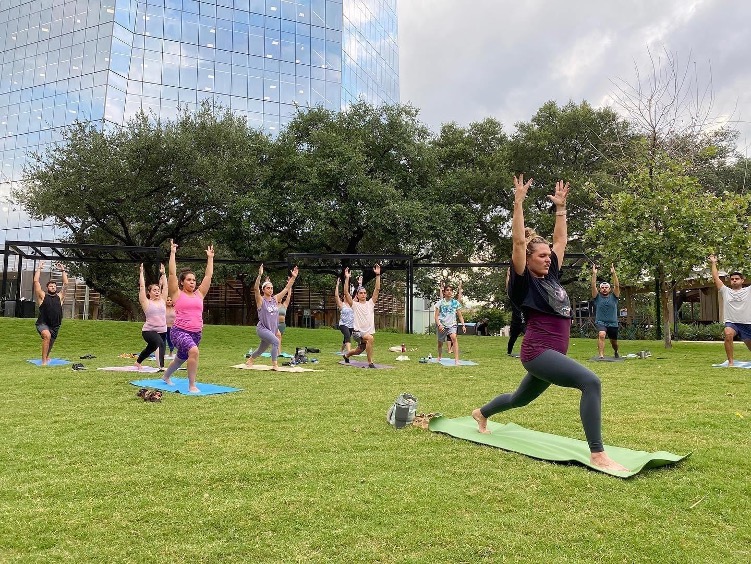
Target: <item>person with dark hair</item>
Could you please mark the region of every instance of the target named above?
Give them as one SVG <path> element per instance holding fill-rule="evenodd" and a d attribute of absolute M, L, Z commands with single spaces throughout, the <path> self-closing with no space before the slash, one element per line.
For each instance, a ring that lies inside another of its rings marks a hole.
<path fill-rule="evenodd" d="M 56 281 L 50 279 L 46 285 L 46 291 L 42 290 L 40 283 L 40 275 L 44 266 L 43 260 L 35 271 L 33 281 L 34 291 L 39 309 L 39 316 L 35 325 L 42 340 L 42 354 L 41 363 L 44 367 L 50 362 L 49 354 L 54 344 L 61 326 L 63 315 L 62 305 L 64 300 L 64 296 L 68 283 L 67 273 L 63 265 L 59 263 L 55 266 L 62 274 L 62 287 L 58 290 Z"/>
<path fill-rule="evenodd" d="M 142 329 L 142 336 L 146 343 L 146 346 L 137 357 L 135 367 L 140 370 L 143 362 L 153 352 L 158 351 L 157 362 L 160 370 L 164 370 L 164 360 L 167 330 L 165 291 L 167 282 L 163 263 L 161 267 L 159 284 L 150 284 L 147 289 L 145 282 L 144 267 L 141 263 L 139 278 L 139 302 L 145 314 L 145 322 Z"/>
<path fill-rule="evenodd" d="M 507 346 L 507 355 L 512 356 L 515 343 L 519 336 L 525 334 L 526 330 L 526 321 L 522 309 L 516 305 L 512 300 L 511 303 L 511 308 L 512 312 L 509 330 L 509 340 Z M 510 267 L 507 271 L 506 284 L 508 294 L 509 292 L 509 284 L 511 269 Z"/>
<path fill-rule="evenodd" d="M 375 286 L 370 299 L 367 298 L 367 291 L 362 285 L 357 288 L 355 301 L 349 293 L 345 292 L 345 302 L 353 309 L 354 317 L 354 330 L 353 335 L 358 343 L 357 348 L 346 352 L 343 357 L 345 363 L 350 363 L 350 357 L 366 351 L 369 368 L 377 368 L 373 362 L 373 350 L 375 327 L 375 316 L 374 311 L 380 288 L 380 280 L 381 268 L 377 263 L 373 268 L 375 275 Z M 345 269 L 345 276 L 347 275 L 349 269 Z"/>
<path fill-rule="evenodd" d="M 210 245 L 206 248 L 207 262 L 203 280 L 198 287 L 195 272 L 188 270 L 182 270 L 178 278 L 176 271 L 176 251 L 179 246 L 170 239 L 170 247 L 168 289 L 175 306 L 175 320 L 171 333 L 171 339 L 177 350 L 175 358 L 170 364 L 163 376 L 165 383 L 172 385 L 171 376 L 181 365 L 187 361 L 187 370 L 189 385 L 189 392 L 194 393 L 200 392 L 196 385 L 196 380 L 199 357 L 199 344 L 202 337 L 204 300 L 209 291 L 213 274 L 214 247 Z"/>
<path fill-rule="evenodd" d="M 458 300 L 454 298 L 452 286 L 447 283 L 442 288 L 443 296 L 441 300 L 436 304 L 434 316 L 437 330 L 437 356 L 439 363 L 442 357 L 442 353 L 443 343 L 448 341 L 451 345 L 448 355 L 454 353 L 455 364 L 459 366 L 459 349 L 457 335 L 457 317 L 461 323 L 463 332 L 466 333 L 466 327 L 461 309 L 461 304 Z"/>
<path fill-rule="evenodd" d="M 559 274 L 567 243 L 566 200 L 569 190 L 569 184 L 558 180 L 553 195 L 548 197 L 556 207 L 552 249 L 546 240 L 524 225 L 523 204 L 532 180 L 527 181 L 521 176 L 514 178 L 514 204 L 512 222 L 512 267 L 509 285 L 511 300 L 526 313 L 527 331 L 521 349 L 521 362 L 527 372 L 516 391 L 498 396 L 485 405 L 473 411 L 471 416 L 477 421 L 479 433 L 488 433 L 488 418 L 497 413 L 529 404 L 540 395 L 552 384 L 565 387 L 576 388 L 581 390 L 580 415 L 590 451 L 590 460 L 593 465 L 610 471 L 623 471 L 628 470 L 610 458 L 605 452 L 601 434 L 601 382 L 595 374 L 566 355 L 569 343 L 571 319 L 571 307 L 568 295 L 560 283 Z"/>
<path fill-rule="evenodd" d="M 351 306 L 346 303 L 346 301 L 340 298 L 339 289 L 341 280 L 338 276 L 334 295 L 337 306 L 340 312 L 340 317 L 338 326 L 343 335 L 343 340 L 340 352 L 345 353 L 351 351 L 351 340 L 354 329 L 354 312 Z M 343 291 L 348 295 L 350 291 L 349 281 L 350 277 L 350 272 L 347 267 L 344 271 L 344 276 Z"/>
<path fill-rule="evenodd" d="M 255 360 L 270 346 L 271 348 L 272 370 L 278 370 L 278 358 L 280 341 L 278 337 L 279 309 L 278 305 L 291 290 L 298 273 L 298 266 L 294 267 L 285 287 L 280 293 L 273 295 L 273 283 L 268 279 L 261 285 L 260 281 L 263 274 L 263 265 L 261 263 L 254 286 L 254 291 L 258 314 L 257 334 L 262 342 L 246 361 L 246 365 L 253 366 Z"/>
<path fill-rule="evenodd" d="M 595 309 L 595 325 L 598 331 L 598 354 L 600 359 L 604 358 L 605 338 L 609 338 L 614 351 L 614 357 L 619 359 L 618 342 L 618 331 L 619 327 L 618 316 L 618 300 L 620 296 L 620 289 L 619 280 L 614 265 L 610 264 L 613 284 L 611 289 L 611 284 L 604 280 L 597 286 L 597 267 L 593 263 L 592 270 L 591 292 Z"/>
<path fill-rule="evenodd" d="M 745 278 L 741 272 L 735 270 L 729 274 L 730 287 L 726 286 L 720 277 L 717 268 L 717 259 L 715 255 L 709 255 L 712 276 L 721 297 L 723 305 L 724 331 L 724 345 L 729 366 L 734 366 L 734 340 L 737 335 L 751 351 L 751 287 L 744 287 Z"/>

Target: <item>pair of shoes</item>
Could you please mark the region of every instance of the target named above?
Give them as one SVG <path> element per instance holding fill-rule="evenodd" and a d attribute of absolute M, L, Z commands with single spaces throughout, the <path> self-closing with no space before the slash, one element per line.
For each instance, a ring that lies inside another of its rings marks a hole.
<path fill-rule="evenodd" d="M 368 368 L 375 369 L 376 367 L 376 366 L 373 362 L 369 363 Z"/>
<path fill-rule="evenodd" d="M 72 369 L 77 371 L 81 370 L 85 370 L 87 368 L 81 363 L 75 363 L 72 365 Z"/>
<path fill-rule="evenodd" d="M 96 356 L 92 354 L 87 354 L 79 357 L 81 358 L 79 359 L 92 359 L 96 358 Z"/>
<path fill-rule="evenodd" d="M 156 402 L 160 402 L 162 398 L 162 392 L 158 390 L 150 390 L 146 388 L 140 388 L 136 395 L 141 398 L 145 401 Z"/>

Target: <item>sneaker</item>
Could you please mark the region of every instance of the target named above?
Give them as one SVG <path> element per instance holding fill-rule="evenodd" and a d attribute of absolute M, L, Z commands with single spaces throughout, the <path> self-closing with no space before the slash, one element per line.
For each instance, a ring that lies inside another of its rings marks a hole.
<path fill-rule="evenodd" d="M 344 357 L 343 355 L 343 359 L 346 364 L 350 364 L 350 360 L 349 357 L 345 355 Z"/>
<path fill-rule="evenodd" d="M 86 369 L 84 365 L 80 363 L 75 363 L 72 365 L 72 369 L 77 371 Z"/>
<path fill-rule="evenodd" d="M 374 369 L 376 368 L 376 365 L 373 363 L 369 363 L 368 367 Z"/>
<path fill-rule="evenodd" d="M 616 352 L 614 352 L 614 358 L 620 358 L 619 354 L 616 350 Z"/>

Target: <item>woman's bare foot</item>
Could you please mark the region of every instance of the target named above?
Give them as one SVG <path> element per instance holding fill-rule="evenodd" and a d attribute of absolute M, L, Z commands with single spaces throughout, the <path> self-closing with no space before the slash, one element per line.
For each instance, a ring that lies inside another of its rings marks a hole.
<path fill-rule="evenodd" d="M 279 369 L 278 363 L 272 363 L 272 365 L 271 370 L 278 371 Z"/>
<path fill-rule="evenodd" d="M 630 470 L 622 465 L 613 460 L 604 452 L 591 453 L 590 458 L 591 464 L 605 470 L 624 472 L 629 472 Z"/>
<path fill-rule="evenodd" d="M 167 385 L 174 386 L 174 384 L 168 376 L 163 376 L 162 379 Z"/>
<path fill-rule="evenodd" d="M 200 391 L 195 385 L 193 386 L 189 386 L 189 392 L 192 393 L 200 393 Z"/>
<path fill-rule="evenodd" d="M 252 367 L 254 363 L 254 359 L 252 357 L 248 357 L 248 358 L 245 363 L 247 367 Z"/>
<path fill-rule="evenodd" d="M 488 420 L 487 418 L 483 416 L 479 408 L 472 411 L 472 417 L 477 421 L 478 425 L 478 432 L 485 434 L 490 434 L 490 432 L 487 428 L 487 424 Z"/>
<path fill-rule="evenodd" d="M 140 363 L 136 362 L 134 365 L 135 369 L 139 371 L 142 369 L 142 365 Z"/>

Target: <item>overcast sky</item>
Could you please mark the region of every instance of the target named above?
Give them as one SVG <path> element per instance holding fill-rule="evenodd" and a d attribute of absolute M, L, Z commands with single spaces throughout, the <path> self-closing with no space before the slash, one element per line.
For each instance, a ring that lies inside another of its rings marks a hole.
<path fill-rule="evenodd" d="M 510 134 L 516 121 L 528 121 L 545 101 L 553 100 L 561 105 L 571 100 L 578 103 L 584 100 L 597 107 L 613 104 L 614 80 L 636 85 L 636 65 L 644 75 L 650 70 L 649 53 L 664 58 L 664 50 L 677 57 L 682 69 L 690 59 L 695 63 L 700 88 L 712 84 L 713 114 L 721 120 L 734 120 L 741 133 L 739 148 L 751 157 L 751 107 L 751 2 L 746 0 L 398 0 L 401 101 L 419 107 L 421 120 L 436 132 L 442 123 L 454 121 L 463 126 L 490 116 L 499 119 Z"/>

